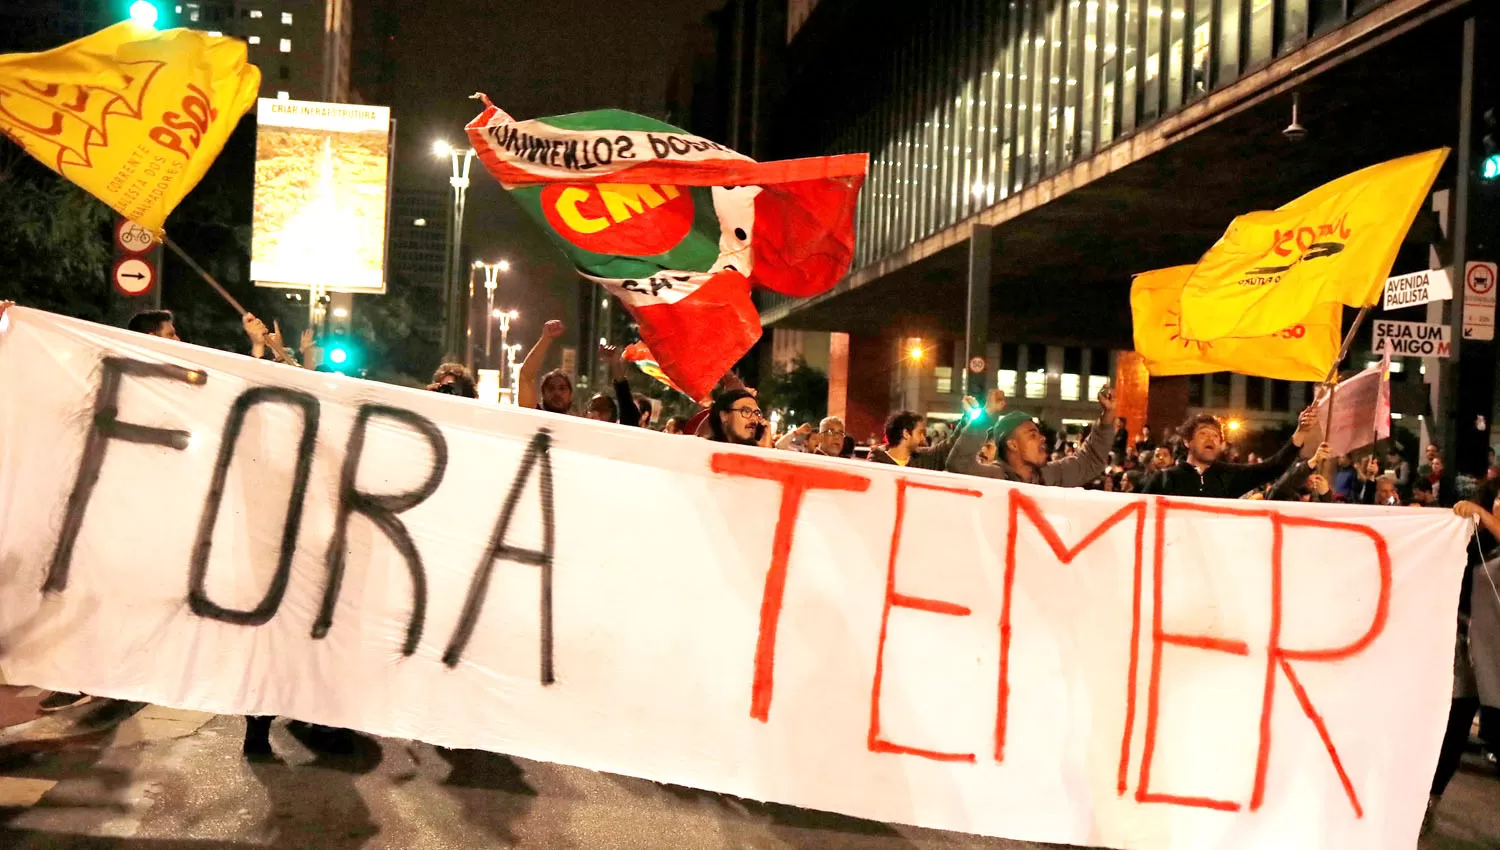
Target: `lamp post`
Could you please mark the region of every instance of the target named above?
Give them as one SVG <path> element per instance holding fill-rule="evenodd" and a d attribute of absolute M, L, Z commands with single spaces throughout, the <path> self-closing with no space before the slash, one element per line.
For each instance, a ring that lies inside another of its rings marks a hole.
<path fill-rule="evenodd" d="M 471 282 L 473 278 L 473 270 L 483 270 L 485 275 L 484 284 L 486 296 L 486 332 L 484 344 L 484 354 L 486 367 L 490 365 L 491 350 L 492 320 L 500 317 L 499 312 L 494 307 L 494 299 L 499 274 L 506 272 L 511 268 L 509 262 L 503 259 L 495 263 L 486 263 L 476 260 L 473 264 L 471 272 Z M 471 298 L 473 293 L 472 282 L 470 292 Z"/>
<path fill-rule="evenodd" d="M 472 148 L 456 149 L 442 139 L 433 144 L 433 155 L 440 159 L 447 157 L 451 163 L 452 171 L 449 182 L 454 191 L 453 213 L 450 219 L 450 257 L 448 267 L 448 296 L 446 304 L 445 345 L 451 353 L 456 355 L 465 348 L 468 311 L 468 302 L 463 296 L 460 272 L 462 231 L 471 160 L 476 153 Z"/>
<path fill-rule="evenodd" d="M 501 343 L 502 351 L 508 352 L 510 348 L 508 341 L 508 331 L 512 320 L 518 318 L 519 314 L 516 310 L 491 309 L 489 317 L 491 321 L 488 328 L 492 329 L 493 320 L 499 320 L 502 338 Z M 486 362 L 489 363 L 489 350 L 491 334 L 487 329 L 486 342 Z M 507 362 L 504 367 L 509 367 Z"/>
<path fill-rule="evenodd" d="M 505 362 L 506 374 L 510 391 L 511 404 L 517 403 L 518 378 L 521 365 L 518 358 L 521 347 L 520 343 L 507 345 L 502 348 Z"/>

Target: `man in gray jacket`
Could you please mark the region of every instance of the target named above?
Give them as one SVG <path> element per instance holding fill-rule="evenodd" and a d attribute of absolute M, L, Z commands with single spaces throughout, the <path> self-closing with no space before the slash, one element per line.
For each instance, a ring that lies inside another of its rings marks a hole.
<path fill-rule="evenodd" d="M 1081 487 L 1099 477 L 1107 467 L 1107 458 L 1115 433 L 1113 421 L 1114 401 L 1112 390 L 1107 386 L 1099 392 L 1100 416 L 1077 455 L 1048 463 L 1044 436 L 1030 415 L 1017 411 L 1003 414 L 1006 396 L 999 390 L 991 391 L 984 411 L 964 428 L 948 458 L 947 469 L 952 472 L 1051 486 Z M 984 464 L 977 459 L 979 449 L 991 432 L 999 452 L 994 464 Z"/>

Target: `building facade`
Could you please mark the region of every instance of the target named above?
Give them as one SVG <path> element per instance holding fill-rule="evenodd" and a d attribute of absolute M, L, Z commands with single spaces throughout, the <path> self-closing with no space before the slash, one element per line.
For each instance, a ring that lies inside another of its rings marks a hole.
<path fill-rule="evenodd" d="M 901 406 L 955 414 L 958 392 L 1003 386 L 1016 398 L 1065 418 L 1100 367 L 1090 352 L 1132 349 L 1128 283 L 1134 273 L 1196 261 L 1239 213 L 1274 207 L 1360 166 L 1443 145 L 1455 152 L 1435 189 L 1448 189 L 1454 226 L 1443 232 L 1419 220 L 1397 260 L 1395 273 L 1437 266 L 1429 245 L 1444 243 L 1443 263 L 1494 258 L 1497 240 L 1484 238 L 1475 150 L 1493 63 L 1472 46 L 1495 34 L 1496 4 L 1467 0 L 961 0 L 920 4 L 883 0 L 789 3 L 780 87 L 755 99 L 762 159 L 867 152 L 872 162 L 859 204 L 854 268 L 832 291 L 809 300 L 756 294 L 776 361 L 793 345 L 822 345 L 805 332 L 829 332 L 831 408 L 865 420 Z M 1269 425 L 1286 422 L 1311 395 L 1308 385 L 1227 376 L 1152 380 L 1149 419 L 1160 428 L 1202 408 Z M 1397 367 L 1429 388 L 1405 414 L 1436 416 L 1450 432 L 1465 415 L 1455 413 L 1459 372 L 1450 364 L 1412 360 Z M 1473 359 L 1489 371 L 1465 382 L 1480 389 L 1480 413 L 1493 409 L 1494 356 L 1489 344 L 1475 344 Z M 914 364 L 900 354 L 913 338 L 934 344 L 945 356 Z M 1344 371 L 1357 370 L 1369 339 L 1362 330 Z M 1453 322 L 1457 307 L 1437 305 L 1434 321 Z M 1423 320 L 1420 308 L 1389 318 Z M 777 340 L 787 330 L 802 332 L 796 343 Z"/>

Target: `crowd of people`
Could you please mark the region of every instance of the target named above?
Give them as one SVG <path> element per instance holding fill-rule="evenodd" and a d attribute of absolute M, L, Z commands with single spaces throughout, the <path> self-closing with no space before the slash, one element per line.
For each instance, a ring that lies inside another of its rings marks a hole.
<path fill-rule="evenodd" d="M 1500 750 L 1500 515 L 1500 472 L 1491 449 L 1487 476 L 1483 482 L 1463 482 L 1446 469 L 1439 447 L 1429 444 L 1415 475 L 1398 447 L 1331 458 L 1326 442 L 1304 450 L 1319 428 L 1316 402 L 1301 413 L 1290 441 L 1270 457 L 1240 456 L 1219 419 L 1203 413 L 1155 438 L 1144 423 L 1133 429 L 1114 414 L 1115 400 L 1108 386 L 1098 394 L 1100 416 L 1075 445 L 1060 434 L 1050 441 L 1039 420 L 1023 411 L 1008 410 L 1005 393 L 991 390 L 982 406 L 973 398 L 964 398 L 965 414 L 954 423 L 934 423 L 917 411 L 894 411 L 862 461 L 1043 485 L 1204 498 L 1287 500 L 1371 505 L 1450 508 L 1475 524 L 1478 534 L 1467 565 L 1459 607 L 1452 709 L 1429 799 L 1427 827 L 1467 745 L 1476 713 L 1489 751 Z M 731 374 L 722 381 L 709 405 L 690 419 L 673 417 L 660 424 L 663 432 L 719 442 L 853 460 L 859 448 L 838 416 L 792 425 L 777 434 L 753 390 Z M 540 372 L 564 326 L 551 320 L 520 368 L 517 403 L 523 407 L 646 428 L 653 427 L 653 406 L 646 396 L 630 391 L 620 348 L 600 346 L 614 386 L 577 405 L 572 377 L 562 369 Z M 244 324 L 252 355 L 310 368 L 322 368 L 311 332 L 300 339 L 301 362 L 282 347 L 278 329 L 246 314 Z M 461 363 L 442 363 L 435 372 L 428 390 L 471 398 L 479 396 L 473 374 Z M 172 313 L 157 310 L 139 314 L 127 325 L 131 330 L 177 340 Z M 244 750 L 249 757 L 268 757 L 270 717 L 248 718 Z M 78 694 L 53 694 L 47 707 L 57 709 L 89 699 Z M 336 736 L 339 730 L 314 729 L 316 733 Z M 11 303 L 0 301 L 0 320 Z"/>

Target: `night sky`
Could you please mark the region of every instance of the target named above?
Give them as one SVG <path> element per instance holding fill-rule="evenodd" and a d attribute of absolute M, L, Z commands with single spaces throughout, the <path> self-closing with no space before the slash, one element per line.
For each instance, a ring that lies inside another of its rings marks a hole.
<path fill-rule="evenodd" d="M 400 14 L 395 49 L 396 69 L 389 104 L 398 123 L 396 183 L 401 186 L 445 187 L 451 166 L 431 156 L 432 141 L 440 137 L 462 143 L 462 126 L 480 111 L 479 102 L 466 99 L 475 91 L 486 92 L 498 107 L 521 119 L 600 108 L 620 108 L 661 115 L 669 78 L 692 29 L 724 0 L 546 0 L 449 0 L 441 4 L 388 3 Z M 476 159 L 472 166 L 464 240 L 469 257 L 510 260 L 512 268 L 497 294 L 497 305 L 519 309 L 522 317 L 512 328 L 512 341 L 530 347 L 546 318 L 570 319 L 576 274 L 537 226 L 526 218 Z M 370 14 L 356 14 L 355 87 L 363 89 L 367 72 Z"/>

